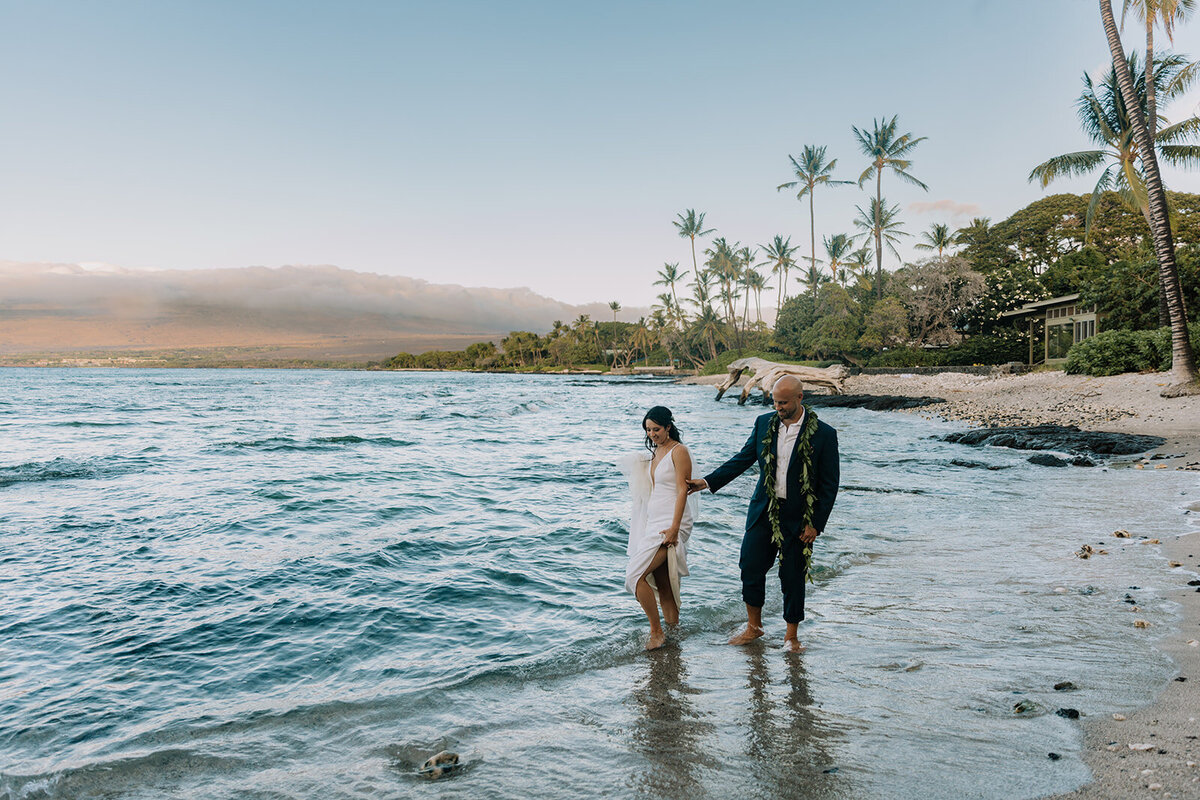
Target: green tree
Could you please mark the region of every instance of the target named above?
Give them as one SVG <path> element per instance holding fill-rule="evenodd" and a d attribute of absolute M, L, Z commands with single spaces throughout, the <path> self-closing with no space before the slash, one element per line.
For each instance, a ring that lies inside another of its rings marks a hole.
<path fill-rule="evenodd" d="M 953 246 L 955 238 L 947 224 L 931 224 L 930 230 L 922 233 L 923 240 L 913 246 L 917 249 L 930 251 L 936 250 L 939 257 L 943 255 L 946 248 Z"/>
<path fill-rule="evenodd" d="M 796 179 L 779 185 L 776 191 L 797 188 L 796 200 L 802 200 L 806 195 L 810 202 L 810 273 L 815 271 L 817 261 L 815 253 L 815 222 L 814 199 L 816 186 L 824 184 L 829 186 L 849 184 L 853 181 L 833 180 L 832 175 L 837 163 L 837 159 L 826 161 L 827 146 L 804 145 L 799 161 L 794 156 L 788 155 Z M 815 281 L 810 286 L 810 290 L 815 292 Z"/>
<path fill-rule="evenodd" d="M 696 257 L 695 239 L 713 233 L 715 229 L 704 229 L 705 212 L 698 213 L 693 209 L 687 209 L 685 213 L 677 215 L 678 219 L 672 223 L 678 230 L 679 236 L 690 240 L 693 263 L 693 274 L 698 273 L 699 269 Z"/>
<path fill-rule="evenodd" d="M 767 260 L 761 265 L 771 267 L 771 271 L 777 278 L 779 282 L 776 314 L 777 318 L 783 303 L 786 299 L 786 286 L 789 269 L 795 265 L 794 253 L 797 248 L 790 243 L 790 237 L 785 238 L 777 234 L 769 244 L 758 246 Z"/>
<path fill-rule="evenodd" d="M 679 304 L 676 289 L 676 284 L 680 282 L 689 273 L 686 271 L 680 272 L 678 262 L 664 263 L 664 268 L 658 271 L 659 280 L 655 281 L 653 285 L 666 287 L 670 293 L 675 308 L 678 308 Z"/>
<path fill-rule="evenodd" d="M 908 337 L 908 314 L 903 304 L 895 296 L 888 296 L 876 303 L 865 319 L 862 333 L 857 342 L 859 349 L 879 351 L 896 347 L 905 343 Z"/>
<path fill-rule="evenodd" d="M 1051 158 L 1034 168 L 1029 175 L 1030 182 L 1037 181 L 1044 188 L 1059 177 L 1087 175 L 1103 167 L 1092 193 L 1085 220 L 1085 236 L 1088 240 L 1096 211 L 1103 193 L 1115 191 L 1131 211 L 1139 211 L 1150 226 L 1150 213 L 1145 181 L 1138 163 L 1140 159 L 1134 137 L 1130 114 L 1122 96 L 1114 68 L 1110 68 L 1097 88 L 1089 74 L 1084 74 L 1084 89 L 1077 103 L 1078 118 L 1085 135 L 1098 148 L 1069 153 Z M 1147 105 L 1150 92 L 1154 86 L 1165 99 L 1174 99 L 1189 88 L 1189 82 L 1176 80 L 1187 66 L 1186 60 L 1176 55 L 1163 56 L 1156 62 L 1152 80 L 1148 81 L 1135 52 L 1128 56 L 1128 64 L 1140 104 Z M 1158 156 L 1178 167 L 1195 166 L 1200 160 L 1200 118 L 1192 117 L 1157 131 L 1155 141 Z"/>
<path fill-rule="evenodd" d="M 1164 397 L 1200 393 L 1200 377 L 1189 338 L 1186 313 L 1177 267 L 1166 194 L 1163 186 L 1154 144 L 1140 103 L 1113 14 L 1110 0 L 1100 0 L 1101 17 L 1121 93 L 1131 117 L 1134 136 L 1141 159 L 1150 210 L 1150 226 L 1160 273 L 1160 282 L 1169 313 L 1172 344 L 1172 365 L 1171 374 L 1174 384 L 1163 391 Z"/>
<path fill-rule="evenodd" d="M 894 205 L 889 208 L 882 199 L 871 198 L 869 209 L 857 206 L 858 216 L 854 218 L 853 224 L 863 232 L 858 235 L 865 239 L 872 238 L 877 245 L 886 244 L 889 250 L 899 259 L 900 255 L 895 245 L 899 242 L 899 237 L 910 235 L 901 230 L 902 224 L 898 219 L 900 206 Z M 876 276 L 877 296 L 882 298 L 883 280 L 882 263 L 877 254 L 877 271 Z"/>
<path fill-rule="evenodd" d="M 927 137 L 914 137 L 911 133 L 897 134 L 898 114 L 889 121 L 878 119 L 873 120 L 873 129 L 869 132 L 864 128 L 851 127 L 862 153 L 870 158 L 870 165 L 860 176 L 858 183 L 860 187 L 874 174 L 876 181 L 875 207 L 883 208 L 884 204 L 881 188 L 882 173 L 887 169 L 904 180 L 928 192 L 928 187 L 908 172 L 912 163 L 908 157 L 917 145 Z M 873 230 L 875 247 L 878 296 L 882 297 L 882 275 L 883 233 L 881 228 L 875 226 Z"/>
<path fill-rule="evenodd" d="M 1196 0 L 1124 0 L 1122 10 L 1122 27 L 1127 13 L 1132 10 L 1135 16 L 1144 23 L 1146 41 L 1144 63 L 1154 65 L 1154 27 L 1160 23 L 1169 40 L 1173 41 L 1174 26 L 1194 10 Z M 1156 141 L 1158 119 L 1157 114 L 1157 94 L 1155 82 L 1151 81 L 1146 86 L 1146 109 L 1148 132 L 1151 140 Z"/>

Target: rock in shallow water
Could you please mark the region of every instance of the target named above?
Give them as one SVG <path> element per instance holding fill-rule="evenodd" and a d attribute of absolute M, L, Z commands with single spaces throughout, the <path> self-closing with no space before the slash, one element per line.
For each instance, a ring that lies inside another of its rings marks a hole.
<path fill-rule="evenodd" d="M 806 394 L 804 403 L 815 408 L 829 407 L 848 408 L 861 408 L 877 411 L 889 411 L 922 407 L 945 402 L 942 398 L 925 396 L 917 397 L 882 395 L 828 395 Z"/>
<path fill-rule="evenodd" d="M 948 434 L 942 438 L 946 441 L 976 446 L 993 446 L 1027 450 L 1052 450 L 1089 453 L 1103 455 L 1131 455 L 1147 451 L 1161 445 L 1165 440 L 1159 437 L 1096 431 L 1084 431 L 1075 426 L 1040 425 L 1024 427 L 1010 427 L 980 428 Z"/>

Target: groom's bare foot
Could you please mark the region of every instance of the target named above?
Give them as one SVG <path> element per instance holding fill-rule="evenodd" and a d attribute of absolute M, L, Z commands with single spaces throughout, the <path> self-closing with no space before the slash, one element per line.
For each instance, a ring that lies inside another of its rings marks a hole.
<path fill-rule="evenodd" d="M 729 645 L 744 645 L 764 635 L 764 630 L 760 627 L 753 626 L 748 624 L 743 631 L 728 640 Z"/>
<path fill-rule="evenodd" d="M 663 630 L 660 629 L 656 631 L 651 631 L 649 638 L 645 647 L 647 651 L 655 650 L 661 648 L 665 643 L 665 634 Z"/>
<path fill-rule="evenodd" d="M 805 652 L 805 647 L 795 638 L 787 638 L 785 641 L 785 649 L 790 653 L 797 654 Z"/>

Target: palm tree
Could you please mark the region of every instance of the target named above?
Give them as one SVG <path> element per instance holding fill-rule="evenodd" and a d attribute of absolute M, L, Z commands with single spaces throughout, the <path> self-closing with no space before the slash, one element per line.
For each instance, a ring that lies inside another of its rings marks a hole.
<path fill-rule="evenodd" d="M 1169 39 L 1173 44 L 1173 32 L 1176 21 L 1182 21 L 1195 7 L 1195 0 L 1124 0 L 1121 23 L 1123 27 L 1126 14 L 1132 9 L 1136 17 L 1145 24 L 1146 43 L 1144 64 L 1155 64 L 1153 31 L 1156 23 L 1160 22 Z M 1156 87 L 1152 81 L 1146 85 L 1146 110 L 1148 130 L 1152 141 L 1156 141 L 1157 117 Z"/>
<path fill-rule="evenodd" d="M 755 256 L 755 252 L 753 248 L 747 246 L 739 249 L 736 254 L 739 271 L 738 278 L 744 294 L 744 308 L 742 320 L 743 329 L 748 328 L 748 312 L 750 296 L 752 292 L 754 280 L 751 276 L 758 274 L 754 268 L 753 263 Z"/>
<path fill-rule="evenodd" d="M 853 220 L 853 224 L 863 232 L 858 235 L 865 240 L 873 238 L 877 245 L 886 244 L 890 251 L 900 259 L 900 255 L 895 246 L 901 236 L 909 236 L 909 234 L 901 230 L 902 223 L 898 222 L 899 208 L 898 204 L 888 208 L 885 201 L 871 198 L 869 210 L 857 205 L 858 216 Z M 882 297 L 882 266 L 877 250 L 876 259 L 877 296 Z"/>
<path fill-rule="evenodd" d="M 1085 175 L 1103 166 L 1090 200 L 1085 218 L 1085 237 L 1089 238 L 1096 210 L 1103 193 L 1114 190 L 1130 210 L 1140 211 L 1152 230 L 1145 178 L 1138 164 L 1139 156 L 1129 109 L 1123 99 L 1115 70 L 1110 68 L 1097 89 L 1089 75 L 1084 73 L 1084 89 L 1077 102 L 1077 112 L 1082 129 L 1089 139 L 1101 149 L 1079 151 L 1054 157 L 1035 167 L 1028 176 L 1030 181 L 1039 181 L 1043 189 L 1059 177 Z M 1176 55 L 1161 56 L 1152 72 L 1153 79 L 1148 82 L 1135 51 L 1127 60 L 1140 108 L 1148 104 L 1147 93 L 1151 84 L 1157 84 L 1162 99 L 1173 99 L 1188 89 L 1191 83 L 1175 80 L 1187 66 L 1186 60 Z M 1195 143 L 1200 132 L 1200 118 L 1194 117 L 1159 129 L 1155 137 L 1156 148 L 1162 159 L 1176 166 L 1189 166 L 1200 163 L 1200 146 Z"/>
<path fill-rule="evenodd" d="M 867 281 L 869 287 L 869 280 L 868 276 L 873 253 L 871 247 L 867 245 L 863 245 L 850 253 L 846 261 L 844 262 L 846 269 L 858 279 Z M 842 283 L 844 287 L 846 282 L 843 275 Z"/>
<path fill-rule="evenodd" d="M 785 288 L 787 281 L 789 268 L 796 265 L 793 255 L 797 247 L 790 244 L 790 237 L 785 238 L 776 234 L 770 244 L 758 246 L 767 260 L 760 266 L 770 265 L 772 274 L 779 276 L 779 293 L 777 301 L 776 316 L 778 316 L 782 303 L 786 299 Z"/>
<path fill-rule="evenodd" d="M 977 217 L 972 219 L 970 224 L 955 231 L 954 238 L 954 244 L 968 246 L 985 242 L 991 227 L 990 218 L 984 217 Z"/>
<path fill-rule="evenodd" d="M 744 284 L 747 289 L 747 293 L 753 292 L 755 296 L 756 314 L 756 328 L 762 329 L 761 296 L 762 291 L 771 288 L 766 281 L 766 277 L 751 265 L 747 265 L 744 274 Z"/>
<path fill-rule="evenodd" d="M 915 249 L 932 251 L 936 249 L 940 258 L 946 248 L 953 246 L 954 242 L 954 237 L 947 224 L 931 224 L 929 231 L 922 232 L 923 241 L 914 245 Z"/>
<path fill-rule="evenodd" d="M 740 269 L 736 252 L 738 244 L 729 245 L 724 237 L 719 237 L 713 240 L 713 246 L 704 251 L 709 257 L 706 261 L 706 269 L 719 285 L 719 295 L 724 303 L 726 312 L 726 321 L 732 324 L 735 320 L 733 301 L 736 295 L 734 288 L 738 280 Z"/>
<path fill-rule="evenodd" d="M 1150 212 L 1151 230 L 1160 272 L 1160 283 L 1167 302 L 1172 332 L 1172 378 L 1176 384 L 1161 392 L 1165 396 L 1200 393 L 1200 376 L 1188 337 L 1187 320 L 1176 263 L 1174 244 L 1170 227 L 1167 201 L 1159 170 L 1155 148 L 1137 92 L 1112 11 L 1111 0 L 1100 0 L 1101 16 L 1122 97 L 1130 114 L 1134 136 L 1142 162 Z"/>
<path fill-rule="evenodd" d="M 703 229 L 705 212 L 698 213 L 693 209 L 687 209 L 685 213 L 677 215 L 679 220 L 673 222 L 679 232 L 679 237 L 690 239 L 693 258 L 693 272 L 698 271 L 698 265 L 696 260 L 695 241 L 697 237 L 702 237 L 712 233 L 716 229 Z"/>
<path fill-rule="evenodd" d="M 617 301 L 612 301 L 608 303 L 608 304 L 613 313 L 614 325 L 617 321 L 617 314 L 622 308 L 621 304 Z"/>
<path fill-rule="evenodd" d="M 853 238 L 846 234 L 841 233 L 822 238 L 831 271 L 834 281 L 838 279 L 840 268 L 843 272 L 843 285 L 845 284 L 844 275 L 844 260 L 853 248 Z"/>
<path fill-rule="evenodd" d="M 831 176 L 837 164 L 837 158 L 825 162 L 827 147 L 805 145 L 799 162 L 794 156 L 789 156 L 797 180 L 781 184 L 777 187 L 777 191 L 799 187 L 796 199 L 801 200 L 807 195 L 810 201 L 810 272 L 816 268 L 815 243 L 815 221 L 814 200 L 815 188 L 818 184 L 835 185 L 854 183 L 850 181 L 833 180 Z"/>
<path fill-rule="evenodd" d="M 678 262 L 674 263 L 664 263 L 664 268 L 658 271 L 659 280 L 655 281 L 653 285 L 667 287 L 674 301 L 674 305 L 678 307 L 678 300 L 675 287 L 688 273 L 687 271 L 680 272 Z"/>
<path fill-rule="evenodd" d="M 873 120 L 873 131 L 851 127 L 862 153 L 871 159 L 870 165 L 860 176 L 858 183 L 860 188 L 873 173 L 876 179 L 876 190 L 875 203 L 882 208 L 881 178 L 884 170 L 888 169 L 902 179 L 927 191 L 928 187 L 908 172 L 912 162 L 906 158 L 916 146 L 928 137 L 914 137 L 910 132 L 897 136 L 898 115 L 894 115 L 890 121 L 879 119 Z M 882 298 L 882 257 L 883 247 L 882 232 L 878 228 L 874 232 L 878 296 Z"/>

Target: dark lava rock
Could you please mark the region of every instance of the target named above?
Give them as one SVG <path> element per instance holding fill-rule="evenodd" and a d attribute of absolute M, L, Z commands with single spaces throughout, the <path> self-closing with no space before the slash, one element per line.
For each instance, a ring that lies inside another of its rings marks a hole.
<path fill-rule="evenodd" d="M 1060 457 L 1045 453 L 1040 453 L 1029 457 L 1028 461 L 1036 465 L 1052 467 L 1066 467 L 1070 465 L 1069 461 Z"/>
<path fill-rule="evenodd" d="M 1084 467 L 1091 467 L 1096 466 L 1096 462 L 1085 456 L 1076 456 L 1070 459 L 1061 458 L 1048 453 L 1039 453 L 1026 459 L 1031 463 L 1037 465 L 1055 467 L 1077 466 Z"/>
<path fill-rule="evenodd" d="M 1048 758 L 1053 761 L 1057 761 L 1057 760 L 1061 759 L 1061 754 L 1053 752 L 1048 753 Z"/>
<path fill-rule="evenodd" d="M 1077 709 L 1071 708 L 1060 708 L 1054 713 L 1061 717 L 1074 720 L 1080 718 L 1080 713 Z"/>
<path fill-rule="evenodd" d="M 1006 465 L 995 465 L 982 462 L 960 459 L 952 459 L 950 463 L 955 466 L 966 468 L 986 469 L 995 471 L 1010 468 Z"/>
<path fill-rule="evenodd" d="M 945 441 L 976 446 L 992 446 L 1028 450 L 1051 450 L 1089 453 L 1103 455 L 1130 455 L 1144 452 L 1160 446 L 1165 440 L 1160 437 L 1096 431 L 1084 431 L 1075 426 L 1040 425 L 1038 426 L 981 428 L 952 433 L 942 437 Z"/>
<path fill-rule="evenodd" d="M 1200 586 L 1200 579 L 1196 579 L 1188 581 L 1187 585 L 1190 586 Z"/>
<path fill-rule="evenodd" d="M 1185 682 L 1187 681 L 1187 677 L 1183 676 L 1177 676 L 1174 680 L 1177 682 Z"/>
<path fill-rule="evenodd" d="M 804 404 L 817 408 L 862 408 L 875 411 L 887 411 L 916 408 L 945 402 L 945 399 L 925 396 L 917 397 L 882 395 L 821 395 L 814 394 L 805 396 Z"/>
<path fill-rule="evenodd" d="M 1062 682 L 1056 683 L 1053 687 L 1055 691 L 1064 691 L 1073 690 L 1077 687 L 1070 681 L 1064 681 Z"/>

